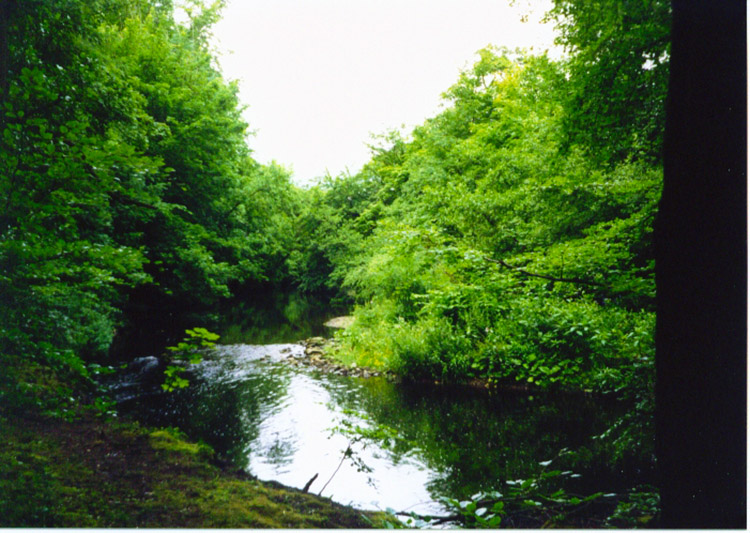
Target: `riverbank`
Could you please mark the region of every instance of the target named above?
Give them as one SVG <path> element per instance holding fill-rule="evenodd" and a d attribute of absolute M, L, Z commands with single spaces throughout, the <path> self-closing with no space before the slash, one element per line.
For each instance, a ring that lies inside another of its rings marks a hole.
<path fill-rule="evenodd" d="M 405 377 L 397 375 L 394 371 L 378 369 L 371 366 L 361 366 L 342 357 L 342 353 L 339 349 L 340 343 L 337 338 L 311 337 L 300 342 L 305 348 L 302 355 L 291 355 L 287 356 L 287 362 L 294 366 L 306 366 L 315 368 L 323 372 L 344 376 L 365 378 L 381 376 L 393 382 L 401 382 Z M 496 390 L 500 389 L 506 392 L 528 393 L 538 391 L 538 387 L 528 383 L 519 382 L 511 379 L 495 380 L 488 378 L 471 377 L 463 381 L 449 382 L 442 382 L 434 380 L 422 379 L 416 381 L 424 384 L 473 389 L 478 390 Z M 562 389 L 557 391 L 580 394 L 590 394 L 588 390 Z M 330 326 L 343 328 L 347 326 Z M 339 317 L 341 318 L 348 319 L 352 317 Z"/>
<path fill-rule="evenodd" d="M 294 489 L 260 481 L 240 470 L 220 463 L 209 446 L 189 441 L 175 430 L 147 428 L 128 420 L 106 419 L 83 411 L 76 420 L 67 421 L 32 413 L 13 418 L 0 411 L 0 527 L 193 528 L 358 528 L 381 527 L 394 519 L 385 514 L 361 511 Z"/>

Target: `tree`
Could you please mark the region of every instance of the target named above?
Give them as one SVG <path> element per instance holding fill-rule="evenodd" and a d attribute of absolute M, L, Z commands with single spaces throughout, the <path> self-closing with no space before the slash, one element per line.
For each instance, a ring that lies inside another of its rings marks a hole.
<path fill-rule="evenodd" d="M 662 525 L 666 527 L 746 528 L 746 473 L 747 273 L 746 166 L 747 161 L 745 3 L 720 0 L 708 3 L 695 0 L 675 0 L 669 97 L 667 107 L 664 187 L 657 220 L 657 457 L 661 475 Z"/>
<path fill-rule="evenodd" d="M 639 400 L 651 397 L 654 295 L 652 229 L 661 182 L 660 166 L 642 160 L 606 165 L 594 160 L 582 146 L 562 150 L 567 84 L 565 66 L 548 57 L 481 49 L 478 60 L 446 93 L 446 109 L 413 131 L 411 140 L 394 142 L 391 150 L 377 152 L 362 174 L 374 188 L 360 197 L 343 185 L 330 197 L 357 199 L 358 209 L 333 205 L 333 214 L 354 216 L 352 225 L 341 225 L 359 232 L 362 244 L 344 246 L 340 230 L 334 242 L 346 252 L 327 255 L 329 266 L 361 305 L 348 348 L 366 358 L 374 356 L 406 373 L 442 379 L 477 377 L 610 390 L 637 389 Z M 650 426 L 652 402 L 644 402 L 643 425 Z M 651 457 L 645 446 L 638 452 Z"/>
<path fill-rule="evenodd" d="M 625 159 L 645 159 L 653 163 L 659 161 L 664 127 L 664 98 L 666 94 L 670 52 L 670 6 L 668 0 L 622 0 L 608 1 L 574 0 L 555 0 L 548 17 L 556 20 L 559 33 L 557 43 L 564 44 L 570 55 L 570 81 L 566 107 L 565 127 L 570 143 L 583 145 L 601 161 L 616 162 Z"/>
<path fill-rule="evenodd" d="M 0 199 L 0 354 L 5 369 L 0 390 L 31 390 L 11 381 L 41 374 L 43 370 L 86 376 L 86 362 L 107 359 L 116 332 L 123 332 L 123 324 L 150 320 L 148 334 L 153 337 L 183 330 L 243 282 L 284 279 L 284 254 L 296 202 L 287 173 L 257 164 L 249 155 L 236 85 L 223 80 L 208 46 L 208 26 L 217 19 L 220 1 L 207 8 L 199 1 L 192 2 L 190 25 L 176 24 L 170 0 L 30 0 L 2 2 L 0 30 Z M 133 337 L 126 343 L 132 356 Z M 26 372 L 33 364 L 40 374 Z"/>

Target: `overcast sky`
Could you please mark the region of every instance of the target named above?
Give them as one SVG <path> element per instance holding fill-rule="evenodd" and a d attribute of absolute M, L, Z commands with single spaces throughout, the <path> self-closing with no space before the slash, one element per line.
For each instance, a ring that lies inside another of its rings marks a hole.
<path fill-rule="evenodd" d="M 244 115 L 255 135 L 249 141 L 255 159 L 262 163 L 277 162 L 292 170 L 296 184 L 306 184 L 329 171 L 334 176 L 347 169 L 354 174 L 369 158 L 368 144 L 372 135 L 403 127 L 408 131 L 439 111 L 440 94 L 456 82 L 460 71 L 475 62 L 475 52 L 488 45 L 533 48 L 534 52 L 553 51 L 553 26 L 537 23 L 549 5 L 548 0 L 519 0 L 512 8 L 507 0 L 228 0 L 222 19 L 213 29 L 224 77 L 240 81 L 240 100 L 248 107 Z"/>

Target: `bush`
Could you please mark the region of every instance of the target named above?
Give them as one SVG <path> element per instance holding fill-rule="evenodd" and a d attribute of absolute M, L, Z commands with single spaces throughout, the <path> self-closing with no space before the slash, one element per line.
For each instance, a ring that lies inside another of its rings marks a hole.
<path fill-rule="evenodd" d="M 469 371 L 469 354 L 472 348 L 470 340 L 454 330 L 448 320 L 430 317 L 419 321 L 412 325 L 402 321 L 393 328 L 394 334 L 393 338 L 395 359 L 394 370 L 400 374 L 416 380 L 425 379 L 452 381 L 465 379 Z"/>

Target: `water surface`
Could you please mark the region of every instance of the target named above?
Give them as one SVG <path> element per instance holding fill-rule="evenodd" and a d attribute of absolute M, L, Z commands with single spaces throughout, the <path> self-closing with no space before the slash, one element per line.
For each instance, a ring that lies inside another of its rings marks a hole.
<path fill-rule="evenodd" d="M 157 381 L 147 384 L 148 367 L 152 359 L 141 360 L 138 370 L 122 376 L 115 391 L 123 409 L 154 426 L 176 425 L 193 438 L 204 440 L 225 457 L 259 478 L 301 488 L 317 473 L 309 491 L 364 509 L 408 510 L 426 514 L 444 512 L 439 497 L 465 498 L 477 492 L 502 488 L 505 480 L 529 477 L 539 472 L 541 462 L 554 458 L 561 449 L 581 446 L 605 430 L 617 415 L 612 408 L 581 396 L 558 397 L 521 394 L 493 394 L 469 389 L 393 384 L 381 378 L 354 378 L 323 373 L 311 368 L 290 366 L 284 360 L 291 355 L 301 356 L 304 348 L 299 344 L 239 345 L 220 346 L 191 370 L 191 387 L 168 394 L 160 392 Z M 582 472 L 588 482 L 608 482 L 602 472 Z M 371 438 L 359 438 L 354 428 L 362 428 Z M 351 446 L 350 458 L 343 454 Z"/>

